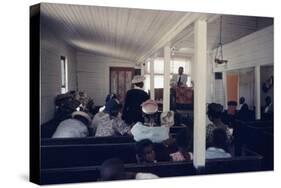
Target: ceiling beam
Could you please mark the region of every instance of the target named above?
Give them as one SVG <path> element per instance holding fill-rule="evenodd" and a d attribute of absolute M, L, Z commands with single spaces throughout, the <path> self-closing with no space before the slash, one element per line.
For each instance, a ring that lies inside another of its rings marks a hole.
<path fill-rule="evenodd" d="M 153 47 L 141 56 L 137 61 L 138 63 L 142 62 L 146 59 L 148 58 L 156 52 L 161 48 L 165 46 L 168 43 L 178 34 L 182 31 L 188 26 L 198 19 L 203 17 L 207 14 L 193 13 L 187 13 L 168 31 Z"/>

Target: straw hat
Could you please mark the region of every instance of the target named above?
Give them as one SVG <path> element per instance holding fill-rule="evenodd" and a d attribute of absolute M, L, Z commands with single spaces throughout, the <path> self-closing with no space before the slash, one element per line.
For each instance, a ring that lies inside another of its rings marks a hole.
<path fill-rule="evenodd" d="M 145 114 L 153 114 L 157 112 L 158 111 L 158 107 L 157 103 L 153 100 L 150 99 L 146 101 L 141 104 L 142 110 Z"/>
<path fill-rule="evenodd" d="M 72 118 L 74 118 L 76 116 L 81 116 L 87 119 L 90 124 L 91 120 L 91 117 L 86 113 L 82 111 L 76 111 L 72 113 Z"/>
<path fill-rule="evenodd" d="M 140 75 L 136 75 L 136 77 L 135 75 L 132 81 L 132 84 L 140 83 L 144 81 L 145 79 L 145 77 Z"/>

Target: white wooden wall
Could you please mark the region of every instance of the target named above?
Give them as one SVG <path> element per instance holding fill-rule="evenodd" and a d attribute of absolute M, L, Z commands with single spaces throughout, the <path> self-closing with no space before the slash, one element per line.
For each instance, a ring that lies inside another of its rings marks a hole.
<path fill-rule="evenodd" d="M 273 26 L 269 26 L 259 31 L 253 33 L 223 46 L 224 59 L 227 59 L 228 61 L 227 65 L 217 66 L 214 65 L 214 71 L 217 72 L 232 70 L 253 67 L 259 65 L 273 65 Z"/>
<path fill-rule="evenodd" d="M 54 100 L 56 95 L 60 93 L 61 80 L 61 76 L 60 57 L 65 56 L 68 62 L 68 87 L 70 91 L 76 89 L 76 51 L 65 43 L 65 42 L 60 40 L 57 35 L 52 32 L 49 27 L 45 26 L 44 21 L 42 19 L 41 30 L 41 46 L 40 48 L 41 56 L 41 110 L 40 115 L 41 113 L 41 118 L 40 123 L 42 124 L 53 118 L 55 110 Z"/>
<path fill-rule="evenodd" d="M 218 66 L 214 65 L 212 60 L 213 66 L 213 72 L 222 72 L 247 68 L 254 67 L 258 65 L 273 65 L 273 26 L 270 26 L 251 34 L 230 43 L 223 46 L 224 58 L 228 60 L 227 65 L 222 65 Z M 212 94 L 214 102 L 218 102 L 222 104 L 225 100 L 224 85 L 222 80 L 214 80 L 214 89 Z M 215 50 L 212 52 L 215 53 Z"/>
<path fill-rule="evenodd" d="M 94 101 L 96 105 L 103 105 L 105 101 L 106 96 L 109 92 L 109 71 L 110 67 L 134 67 L 135 63 L 123 60 L 115 59 L 107 57 L 99 56 L 92 54 L 88 53 L 78 52 L 77 55 L 77 66 L 78 82 L 78 86 L 79 90 L 85 91 Z"/>

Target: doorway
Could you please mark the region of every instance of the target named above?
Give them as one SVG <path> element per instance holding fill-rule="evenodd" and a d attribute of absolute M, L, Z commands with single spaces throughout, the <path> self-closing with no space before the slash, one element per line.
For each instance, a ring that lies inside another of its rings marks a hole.
<path fill-rule="evenodd" d="M 227 73 L 226 78 L 227 94 L 227 101 L 234 101 L 238 102 L 238 80 L 239 78 L 238 74 L 234 73 Z"/>
<path fill-rule="evenodd" d="M 132 88 L 132 86 L 131 82 L 133 77 L 134 69 L 135 68 L 125 67 L 110 67 L 110 93 L 113 93 L 117 95 L 117 97 L 122 104 L 125 100 L 126 92 Z"/>

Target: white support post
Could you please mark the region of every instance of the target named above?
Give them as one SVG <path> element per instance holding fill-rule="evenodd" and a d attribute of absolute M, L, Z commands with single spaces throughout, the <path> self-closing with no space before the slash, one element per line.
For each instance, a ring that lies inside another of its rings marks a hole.
<path fill-rule="evenodd" d="M 141 76 L 144 76 L 145 72 L 145 64 L 144 66 L 145 62 L 143 62 L 140 64 L 141 70 Z"/>
<path fill-rule="evenodd" d="M 190 59 L 191 63 L 190 64 L 190 82 L 193 82 L 194 78 L 194 72 L 195 74 L 194 66 L 195 68 L 194 62 L 195 64 L 194 59 L 194 55 L 192 55 Z M 191 85 L 192 87 L 192 84 Z"/>
<path fill-rule="evenodd" d="M 171 61 L 170 53 L 171 51 L 169 46 L 165 46 L 164 49 L 164 82 L 163 105 L 163 111 L 165 112 L 170 110 L 170 59 Z"/>
<path fill-rule="evenodd" d="M 255 67 L 255 109 L 256 107 L 255 112 L 256 120 L 262 119 L 261 118 L 261 78 L 260 71 L 260 67 L 259 65 Z"/>
<path fill-rule="evenodd" d="M 155 96 L 154 83 L 154 59 L 150 60 L 150 98 L 153 100 L 155 100 Z"/>
<path fill-rule="evenodd" d="M 205 166 L 205 162 L 206 140 L 206 110 L 207 76 L 207 24 L 206 20 L 200 19 L 195 22 L 194 29 L 194 44 L 195 42 L 194 67 L 195 72 L 194 79 L 194 158 L 193 163 L 195 168 L 199 169 Z"/>

